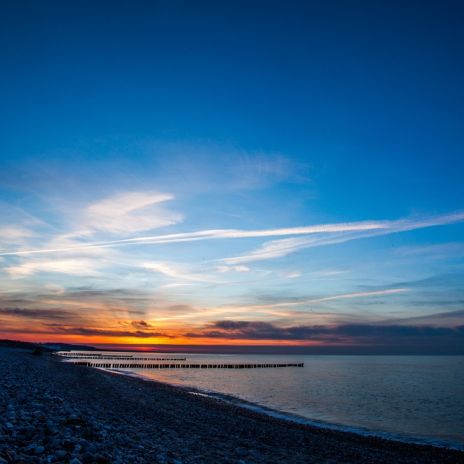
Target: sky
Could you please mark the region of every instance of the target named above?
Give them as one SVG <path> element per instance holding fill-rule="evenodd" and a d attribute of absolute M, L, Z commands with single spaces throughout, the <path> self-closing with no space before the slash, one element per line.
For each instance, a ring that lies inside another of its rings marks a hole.
<path fill-rule="evenodd" d="M 464 79 L 464 5 L 457 1 L 326 1 L 322 2 L 274 1 L 13 1 L 6 0 L 0 8 L 0 338 L 145 348 L 156 345 L 187 346 L 277 347 L 307 350 L 436 353 L 464 353 L 464 93 L 461 86 Z"/>

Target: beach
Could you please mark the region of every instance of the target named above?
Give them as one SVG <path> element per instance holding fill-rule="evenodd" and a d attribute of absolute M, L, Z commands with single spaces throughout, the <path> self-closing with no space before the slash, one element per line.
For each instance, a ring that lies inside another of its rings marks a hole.
<path fill-rule="evenodd" d="M 13 463 L 141 463 L 177 464 L 184 463 L 380 463 L 464 463 L 464 453 L 456 450 L 423 445 L 410 444 L 298 424 L 275 418 L 210 398 L 191 394 L 185 390 L 165 384 L 60 362 L 49 355 L 35 356 L 26 350 L 2 348 L 0 352 L 0 464 Z"/>

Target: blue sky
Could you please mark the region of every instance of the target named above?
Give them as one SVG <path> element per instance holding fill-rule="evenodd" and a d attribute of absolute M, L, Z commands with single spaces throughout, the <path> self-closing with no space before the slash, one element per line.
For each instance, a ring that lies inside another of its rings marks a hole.
<path fill-rule="evenodd" d="M 454 344 L 462 338 L 464 292 L 463 117 L 463 6 L 455 2 L 284 2 L 5 2 L 1 7 L 0 148 L 0 319 L 7 336 L 117 342 L 211 340 L 250 342 L 330 343 L 309 329 L 317 325 L 333 329 L 333 343 L 353 343 L 342 326 L 447 328 Z M 383 335 L 376 333 L 358 343 L 383 343 Z M 406 343 L 390 338 L 385 343 Z"/>

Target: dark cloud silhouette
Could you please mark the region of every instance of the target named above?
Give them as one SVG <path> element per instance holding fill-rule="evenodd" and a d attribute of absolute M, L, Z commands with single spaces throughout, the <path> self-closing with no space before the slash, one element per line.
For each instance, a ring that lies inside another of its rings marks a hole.
<path fill-rule="evenodd" d="M 261 340 L 318 341 L 327 343 L 354 342 L 375 344 L 392 343 L 399 341 L 428 342 L 432 339 L 441 338 L 464 340 L 464 325 L 453 327 L 439 327 L 423 325 L 403 325 L 357 324 L 345 324 L 334 326 L 319 325 L 309 326 L 297 326 L 281 327 L 271 323 L 254 321 L 228 321 L 216 321 L 209 324 L 199 331 L 187 333 L 186 336 L 193 338 L 205 337 L 210 338 Z"/>
<path fill-rule="evenodd" d="M 82 327 L 65 327 L 55 324 L 53 326 L 56 333 L 75 335 L 94 336 L 119 337 L 134 337 L 139 338 L 162 337 L 175 338 L 174 336 L 160 332 L 138 330 L 134 331 L 118 330 L 105 329 L 101 329 Z"/>
<path fill-rule="evenodd" d="M 73 320 L 79 317 L 75 312 L 67 310 L 59 309 L 50 309 L 28 308 L 12 307 L 14 308 L 0 308 L 0 314 L 3 315 L 13 316 L 15 317 L 27 319 L 48 319 L 69 320 Z"/>
<path fill-rule="evenodd" d="M 146 329 L 152 327 L 146 321 L 140 320 L 138 321 L 131 321 L 131 325 L 136 328 L 139 329 Z"/>
<path fill-rule="evenodd" d="M 464 322 L 464 309 L 458 309 L 460 310 L 442 312 L 438 313 L 434 313 L 420 316 L 415 316 L 404 318 L 399 318 L 395 320 L 391 320 L 390 323 L 395 324 L 399 322 L 404 325 L 405 324 L 412 324 L 420 322 L 428 322 L 429 324 L 435 322 L 441 322 L 444 320 L 450 320 L 450 319 Z"/>
<path fill-rule="evenodd" d="M 402 285 L 410 287 L 414 287 L 430 289 L 432 287 L 441 287 L 454 288 L 458 289 L 461 288 L 464 282 L 464 273 L 460 272 L 455 272 L 451 273 L 436 274 L 422 279 L 406 281 L 395 284 L 398 285 Z"/>

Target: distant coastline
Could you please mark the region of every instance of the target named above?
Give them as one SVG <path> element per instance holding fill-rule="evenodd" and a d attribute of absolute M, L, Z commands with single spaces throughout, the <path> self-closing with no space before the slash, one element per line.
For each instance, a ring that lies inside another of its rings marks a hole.
<path fill-rule="evenodd" d="M 32 350 L 39 347 L 47 351 L 64 350 L 75 350 L 96 351 L 97 348 L 87 345 L 79 345 L 64 343 L 39 343 L 29 342 L 17 340 L 4 339 L 0 339 L 0 348 L 13 348 L 28 349 Z"/>
<path fill-rule="evenodd" d="M 85 345 L 56 342 L 30 342 L 15 340 L 0 339 L 0 346 L 32 349 L 38 346 L 50 351 L 59 350 L 110 351 L 119 351 L 123 352 L 134 351 L 140 351 L 158 353 L 186 353 L 209 354 L 287 354 L 326 355 L 347 356 L 368 355 L 377 356 L 381 355 L 394 356 L 421 356 L 425 355 L 430 356 L 464 356 L 464 344 L 458 344 L 438 350 L 437 347 L 431 348 L 416 346 L 381 347 L 373 346 L 313 346 L 291 345 L 179 345 L 171 344 L 153 345 L 111 345 L 101 344 Z"/>

